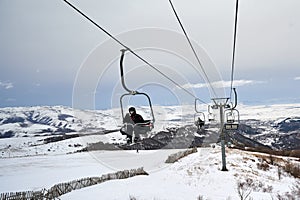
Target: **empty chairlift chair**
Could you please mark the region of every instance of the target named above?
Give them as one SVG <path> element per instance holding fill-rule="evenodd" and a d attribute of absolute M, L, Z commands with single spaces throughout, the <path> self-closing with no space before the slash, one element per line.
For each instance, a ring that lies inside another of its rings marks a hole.
<path fill-rule="evenodd" d="M 225 130 L 237 130 L 239 128 L 239 124 L 240 118 L 239 111 L 235 109 L 228 109 L 227 111 L 226 109 L 224 113 L 225 117 L 225 121 L 224 126 Z"/>

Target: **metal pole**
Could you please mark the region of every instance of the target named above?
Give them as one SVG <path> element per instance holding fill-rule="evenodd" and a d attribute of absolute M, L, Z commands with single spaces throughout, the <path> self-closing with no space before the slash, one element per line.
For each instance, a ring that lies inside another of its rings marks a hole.
<path fill-rule="evenodd" d="M 222 170 L 220 171 L 228 171 L 226 167 L 226 163 L 225 146 L 225 142 L 224 125 L 224 106 L 227 104 L 221 104 L 221 102 L 219 106 L 220 110 L 220 131 L 221 143 L 222 159 Z"/>
<path fill-rule="evenodd" d="M 225 146 L 225 141 L 224 124 L 224 110 L 227 106 L 227 101 L 230 99 L 228 98 L 216 98 L 212 99 L 215 104 L 220 110 L 220 134 L 221 144 L 222 162 L 222 170 L 220 171 L 228 171 L 226 167 L 226 163 Z"/>

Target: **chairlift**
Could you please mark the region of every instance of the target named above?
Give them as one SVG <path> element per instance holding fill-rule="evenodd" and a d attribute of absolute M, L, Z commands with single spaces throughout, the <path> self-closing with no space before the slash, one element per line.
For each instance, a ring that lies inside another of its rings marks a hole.
<path fill-rule="evenodd" d="M 237 130 L 239 128 L 239 124 L 240 118 L 239 111 L 236 109 L 227 109 L 229 110 L 225 110 L 224 113 L 225 117 L 225 121 L 224 126 L 225 130 Z"/>
<path fill-rule="evenodd" d="M 155 117 L 154 119 L 154 114 L 150 97 L 145 93 L 132 90 L 128 89 L 126 86 L 125 82 L 125 78 L 123 70 L 123 63 L 124 57 L 126 50 L 122 48 L 121 52 L 120 65 L 120 70 L 122 86 L 128 93 L 121 95 L 120 100 L 120 104 L 122 117 L 123 125 L 120 130 L 121 133 L 127 135 L 127 137 L 132 139 L 132 137 L 135 142 L 139 139 L 140 139 L 142 134 L 146 134 L 151 131 L 154 127 Z M 141 123 L 134 123 L 131 119 L 129 115 L 129 113 L 125 114 L 124 113 L 124 107 L 123 105 L 124 97 L 128 96 L 141 96 L 145 97 L 149 107 L 151 117 L 143 122 Z"/>
<path fill-rule="evenodd" d="M 237 130 L 239 128 L 239 124 L 240 118 L 239 111 L 236 109 L 235 109 L 237 105 L 237 95 L 236 90 L 234 87 L 233 89 L 235 97 L 235 103 L 230 106 L 229 104 L 228 107 L 230 107 L 230 108 L 224 111 L 225 119 L 226 120 L 224 124 L 225 131 L 226 130 Z"/>
<path fill-rule="evenodd" d="M 195 113 L 194 116 L 194 123 L 197 127 L 199 131 L 200 130 L 202 126 L 203 127 L 205 124 L 205 114 L 202 112 L 198 113 Z"/>
<path fill-rule="evenodd" d="M 194 123 L 197 127 L 199 131 L 201 128 L 202 127 L 205 125 L 205 114 L 203 112 L 199 111 L 197 105 L 197 101 L 199 101 L 201 100 L 196 98 L 195 101 L 195 110 L 194 119 Z"/>
<path fill-rule="evenodd" d="M 213 106 L 209 105 L 208 105 L 208 121 L 211 122 L 215 121 L 216 120 L 215 117 L 215 113 L 214 115 L 212 111 L 210 110 L 212 109 L 216 109 L 214 104 Z"/>

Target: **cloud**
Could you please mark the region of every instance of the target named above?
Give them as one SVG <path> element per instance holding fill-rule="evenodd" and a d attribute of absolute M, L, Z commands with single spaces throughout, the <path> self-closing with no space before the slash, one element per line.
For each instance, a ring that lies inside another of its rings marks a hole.
<path fill-rule="evenodd" d="M 14 87 L 13 84 L 14 83 L 8 82 L 4 82 L 0 81 L 0 87 L 3 87 L 5 89 L 10 89 Z"/>
<path fill-rule="evenodd" d="M 14 98 L 8 98 L 7 97 L 6 102 L 16 102 L 16 99 Z"/>
<path fill-rule="evenodd" d="M 294 80 L 300 80 L 300 77 L 295 77 Z"/>
<path fill-rule="evenodd" d="M 236 87 L 248 85 L 251 85 L 265 83 L 264 81 L 246 80 L 236 80 L 233 82 L 233 86 Z M 216 88 L 231 87 L 231 81 L 218 81 L 216 82 L 212 82 L 211 85 L 212 87 Z M 195 84 L 187 83 L 189 84 L 185 84 L 183 87 L 187 89 L 190 88 L 203 88 L 208 87 L 209 84 L 207 83 L 201 83 Z"/>

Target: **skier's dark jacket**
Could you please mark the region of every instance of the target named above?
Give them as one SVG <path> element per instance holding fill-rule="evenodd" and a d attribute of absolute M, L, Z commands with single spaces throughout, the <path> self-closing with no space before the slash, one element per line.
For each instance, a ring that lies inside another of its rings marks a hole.
<path fill-rule="evenodd" d="M 133 112 L 130 117 L 131 117 L 132 121 L 135 123 L 143 123 L 144 121 L 143 117 L 135 112 Z"/>

